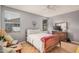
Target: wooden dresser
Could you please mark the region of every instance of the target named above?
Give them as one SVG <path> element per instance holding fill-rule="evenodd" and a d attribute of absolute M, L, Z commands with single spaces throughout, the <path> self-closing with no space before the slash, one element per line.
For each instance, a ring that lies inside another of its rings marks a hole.
<path fill-rule="evenodd" d="M 63 41 L 67 41 L 67 32 L 63 32 L 59 31 L 60 32 L 54 32 L 53 35 L 55 34 L 58 35 L 60 40 Z"/>

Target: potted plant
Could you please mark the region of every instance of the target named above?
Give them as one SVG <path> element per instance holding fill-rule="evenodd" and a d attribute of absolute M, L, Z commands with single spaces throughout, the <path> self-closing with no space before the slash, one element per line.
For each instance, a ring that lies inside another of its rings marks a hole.
<path fill-rule="evenodd" d="M 0 34 L 0 41 L 3 41 L 4 40 L 4 36 L 1 36 Z"/>

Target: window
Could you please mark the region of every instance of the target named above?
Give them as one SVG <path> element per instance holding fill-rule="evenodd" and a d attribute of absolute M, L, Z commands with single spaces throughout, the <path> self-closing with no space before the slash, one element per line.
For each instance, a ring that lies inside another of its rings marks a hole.
<path fill-rule="evenodd" d="M 49 20 L 43 20 L 43 31 L 47 31 L 48 27 L 48 23 L 47 25 L 48 21 Z"/>
<path fill-rule="evenodd" d="M 20 15 L 21 14 L 17 13 L 11 11 L 5 10 L 4 13 L 5 17 L 4 15 L 4 20 L 5 28 L 6 32 L 15 32 L 20 31 Z"/>

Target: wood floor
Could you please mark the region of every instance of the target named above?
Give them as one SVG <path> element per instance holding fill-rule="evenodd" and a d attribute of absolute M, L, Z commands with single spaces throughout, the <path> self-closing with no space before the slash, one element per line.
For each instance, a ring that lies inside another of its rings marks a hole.
<path fill-rule="evenodd" d="M 50 51 L 50 53 L 75 53 L 76 49 L 76 48 L 79 46 L 71 43 L 63 42 L 61 42 L 61 47 L 57 46 Z"/>
<path fill-rule="evenodd" d="M 78 45 L 73 44 L 65 42 L 61 42 L 61 47 L 57 46 L 47 53 L 74 53 L 75 52 Z M 21 52 L 24 53 L 39 53 L 39 52 L 35 47 L 28 43 L 24 42 L 23 41 L 22 47 L 23 47 Z"/>
<path fill-rule="evenodd" d="M 38 53 L 39 52 L 35 47 L 28 43 L 24 42 L 23 41 L 22 47 L 23 47 L 21 52 L 24 53 Z"/>

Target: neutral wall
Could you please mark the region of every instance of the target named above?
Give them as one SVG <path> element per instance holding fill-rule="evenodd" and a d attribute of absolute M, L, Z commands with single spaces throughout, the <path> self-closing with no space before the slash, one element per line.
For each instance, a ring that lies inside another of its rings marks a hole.
<path fill-rule="evenodd" d="M 38 28 L 42 30 L 42 29 L 41 25 L 42 27 L 42 22 L 41 22 L 43 18 L 42 16 L 37 15 L 30 13 L 22 11 L 15 9 L 14 9 L 7 7 L 4 6 L 2 7 L 3 11 L 6 10 L 8 10 L 21 14 L 20 19 L 21 31 L 20 32 L 16 32 L 8 33 L 9 34 L 15 39 L 21 40 L 25 40 L 25 30 L 31 28 L 33 28 L 32 22 L 33 20 L 36 21 L 37 25 L 36 24 L 36 28 Z M 3 28 L 5 28 L 4 23 L 4 17 L 3 18 Z M 3 16 L 4 16 L 4 12 L 3 14 Z"/>
<path fill-rule="evenodd" d="M 32 23 L 32 19 L 33 20 L 37 22 L 36 28 L 38 28 L 42 30 L 42 21 L 44 18 L 44 17 L 30 13 L 22 11 L 15 9 L 14 9 L 7 7 L 3 6 L 2 9 L 4 10 L 8 10 L 18 13 L 22 14 L 21 15 L 20 19 L 21 18 L 20 20 L 21 24 L 20 23 L 21 27 L 21 31 L 19 32 L 7 33 L 10 34 L 14 39 L 23 40 L 25 39 L 25 30 L 33 27 Z M 78 28 L 79 22 L 79 11 L 75 11 L 73 12 L 64 14 L 56 16 L 50 17 L 48 21 L 48 30 L 53 30 L 53 28 L 52 28 L 54 24 L 58 22 L 62 22 L 66 20 L 68 23 L 68 28 L 69 26 L 68 32 L 70 33 L 69 36 L 71 39 L 72 40 L 79 41 L 79 35 L 78 37 L 79 33 L 79 26 Z M 3 27 L 4 28 L 5 28 L 4 23 L 4 17 L 3 17 L 2 21 L 3 19 L 3 25 L 2 23 Z M 1 9 L 1 5 L 0 7 Z M 3 15 L 4 16 L 4 13 Z M 0 18 L 1 18 L 1 17 L 0 16 Z"/>
<path fill-rule="evenodd" d="M 60 15 L 51 17 L 51 18 L 53 22 L 53 24 L 60 22 L 68 21 L 66 22 L 68 22 L 68 26 L 69 30 L 68 28 L 69 38 L 70 36 L 71 40 L 79 41 L 79 11 L 75 11 L 73 12 L 72 12 Z"/>

